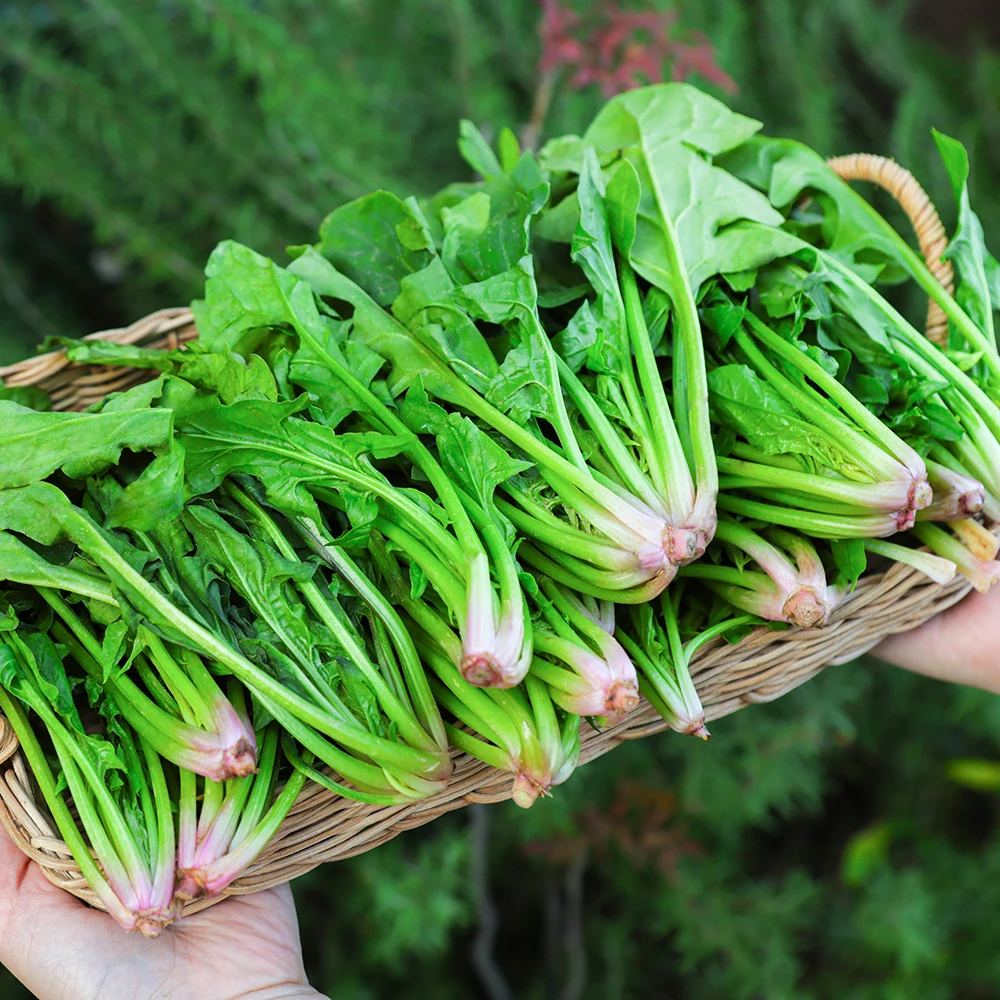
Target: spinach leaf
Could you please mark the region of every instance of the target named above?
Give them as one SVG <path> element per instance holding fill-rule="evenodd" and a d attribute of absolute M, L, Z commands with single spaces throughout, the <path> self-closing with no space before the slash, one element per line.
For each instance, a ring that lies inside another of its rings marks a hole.
<path fill-rule="evenodd" d="M 344 274 L 363 288 L 381 305 L 389 305 L 398 296 L 402 279 L 427 267 L 432 257 L 433 242 L 422 213 L 414 200 L 403 201 L 386 191 L 377 191 L 340 207 L 326 217 L 320 228 L 320 241 L 315 248 Z"/>
<path fill-rule="evenodd" d="M 978 217 L 971 207 L 968 189 L 969 167 L 968 154 L 961 143 L 933 129 L 934 138 L 948 174 L 958 205 L 958 225 L 943 256 L 955 264 L 960 276 L 955 298 L 996 350 L 996 333 L 994 327 L 994 304 L 991 290 L 1000 267 L 986 248 L 983 228 Z"/>
<path fill-rule="evenodd" d="M 789 454 L 800 456 L 810 463 L 840 471 L 849 477 L 861 471 L 854 456 L 840 445 L 835 438 L 799 415 L 780 393 L 746 365 L 721 365 L 708 374 L 711 404 L 717 418 L 741 434 L 753 447 L 771 455 Z"/>
<path fill-rule="evenodd" d="M 497 486 L 514 476 L 532 467 L 532 463 L 514 458 L 470 419 L 457 413 L 451 413 L 437 436 L 438 450 L 444 467 L 464 491 L 476 498 L 480 505 L 504 531 L 509 545 L 513 540 L 513 527 L 498 511 L 494 503 L 494 494 Z"/>
<path fill-rule="evenodd" d="M 44 479 L 60 469 L 71 478 L 81 479 L 105 470 L 119 461 L 122 451 L 126 449 L 136 452 L 160 450 L 170 442 L 172 431 L 172 414 L 166 409 L 146 409 L 102 413 L 40 412 L 9 401 L 0 401 L 0 489 L 22 486 Z"/>
<path fill-rule="evenodd" d="M 636 215 L 636 233 L 631 252 L 632 266 L 650 282 L 670 293 L 672 264 L 664 250 L 664 214 L 670 217 L 693 290 L 715 273 L 751 270 L 787 252 L 781 232 L 729 228 L 743 219 L 776 227 L 784 220 L 764 196 L 726 171 L 713 166 L 704 154 L 716 155 L 747 141 L 760 124 L 730 111 L 724 105 L 684 84 L 667 84 L 622 95 L 608 103 L 583 136 L 601 154 L 616 150 L 636 168 L 642 194 Z"/>

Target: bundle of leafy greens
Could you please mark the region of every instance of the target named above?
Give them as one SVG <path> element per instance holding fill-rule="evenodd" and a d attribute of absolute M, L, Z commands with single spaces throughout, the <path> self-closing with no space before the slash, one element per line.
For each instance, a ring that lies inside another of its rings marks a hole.
<path fill-rule="evenodd" d="M 458 751 L 510 776 L 514 801 L 526 808 L 568 778 L 579 761 L 582 719 L 598 729 L 625 723 L 644 697 L 673 730 L 707 739 L 706 713 L 691 677 L 694 658 L 759 628 L 821 627 L 837 615 L 866 571 L 900 562 L 943 584 L 960 572 L 983 591 L 1000 579 L 996 523 L 1000 517 L 1000 363 L 992 315 L 1000 268 L 988 252 L 966 189 L 969 162 L 957 142 L 936 137 L 959 200 L 959 229 L 948 251 L 960 274 L 953 301 L 908 244 L 810 149 L 756 134 L 760 126 L 685 84 L 637 89 L 610 100 L 583 135 L 554 138 L 535 156 L 504 130 L 495 152 L 472 123 L 463 123 L 459 149 L 477 175 L 421 201 L 376 190 L 326 217 L 315 245 L 291 247 L 288 267 L 227 240 L 209 258 L 204 299 L 194 304 L 200 339 L 183 350 L 156 350 L 98 340 L 62 343 L 72 361 L 147 369 L 149 380 L 80 414 L 48 412 L 38 392 L 0 401 L 0 611 L 0 708 L 16 730 L 54 820 L 98 897 L 122 925 L 154 936 L 192 899 L 220 895 L 272 841 L 307 782 L 360 802 L 397 807 L 445 789 Z M 889 285 L 913 281 L 946 310 L 952 339 L 944 351 L 929 342 L 893 307 Z"/>
<path fill-rule="evenodd" d="M 716 537 L 720 545 L 715 549 L 719 562 L 706 560 L 684 570 L 684 577 L 704 580 L 732 606 L 771 621 L 779 621 L 806 627 L 822 625 L 844 597 L 842 588 L 828 585 L 825 568 L 816 548 L 803 536 L 783 529 L 771 528 L 765 538 L 748 524 L 724 517 L 720 521 Z M 722 562 L 723 553 L 729 558 Z"/>
<path fill-rule="evenodd" d="M 104 720 L 103 732 L 96 734 L 85 723 L 73 695 L 74 684 L 63 665 L 62 652 L 45 631 L 22 627 L 13 611 L 8 611 L 0 641 L 0 709 L 13 727 L 43 799 L 81 871 L 107 911 L 123 927 L 154 938 L 179 915 L 174 893 L 176 869 L 176 831 L 166 772 L 158 752 L 119 714 L 115 700 L 95 687 L 87 689 Z M 36 734 L 36 728 L 45 732 L 52 748 L 47 753 Z M 71 794 L 76 816 L 69 809 L 64 792 Z"/>

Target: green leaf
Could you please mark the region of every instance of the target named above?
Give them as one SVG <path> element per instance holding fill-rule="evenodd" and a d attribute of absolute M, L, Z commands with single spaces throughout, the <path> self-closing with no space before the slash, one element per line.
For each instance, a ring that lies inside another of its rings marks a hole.
<path fill-rule="evenodd" d="M 456 292 L 458 288 L 440 258 L 436 258 L 426 269 L 403 280 L 400 294 L 392 304 L 393 315 L 425 342 L 429 342 L 473 388 L 481 392 L 498 370 L 497 362 L 485 339 L 462 307 Z"/>
<path fill-rule="evenodd" d="M 0 579 L 36 587 L 48 587 L 80 593 L 92 593 L 96 590 L 103 591 L 106 585 L 100 580 L 87 573 L 73 567 L 51 563 L 41 554 L 7 531 L 0 531 Z"/>
<path fill-rule="evenodd" d="M 719 155 L 744 143 L 760 129 L 761 123 L 732 111 L 721 102 L 690 85 L 681 83 L 668 83 L 650 86 L 626 92 L 608 102 L 597 115 L 584 135 L 584 141 L 600 154 L 606 154 L 637 144 L 641 134 L 653 149 L 669 142 L 678 141 L 710 155 Z M 571 141 L 553 148 L 564 151 L 575 148 Z"/>
<path fill-rule="evenodd" d="M 354 310 L 351 336 L 391 363 L 392 367 L 388 381 L 389 389 L 393 397 L 405 391 L 417 377 L 421 377 L 428 392 L 444 401 L 452 401 L 452 394 L 447 377 L 450 372 L 437 351 L 418 340 L 392 316 L 387 313 L 360 287 L 341 274 L 324 258 L 311 249 L 293 263 L 289 270 L 303 278 L 318 295 L 345 300 Z M 324 332 L 319 342 L 329 339 Z"/>
<path fill-rule="evenodd" d="M 537 291 L 534 278 L 532 257 L 526 256 L 511 270 L 478 283 L 467 285 L 457 293 L 458 299 L 475 318 L 507 327 L 517 339 L 516 347 L 509 351 L 486 391 L 487 401 L 519 422 L 524 422 L 531 415 L 542 415 L 556 421 L 561 398 L 554 353 L 547 334 L 541 327 L 537 314 Z"/>
<path fill-rule="evenodd" d="M 498 138 L 498 148 L 501 164 L 505 173 L 511 174 L 519 163 L 521 156 L 521 149 L 517 138 L 512 130 L 505 126 L 500 132 Z"/>
<path fill-rule="evenodd" d="M 184 446 L 180 440 L 174 440 L 169 450 L 154 459 L 138 477 L 117 494 L 107 513 L 106 523 L 107 527 L 122 527 L 141 532 L 149 531 L 163 521 L 171 519 L 179 514 L 184 504 Z"/>
<path fill-rule="evenodd" d="M 23 486 L 46 478 L 59 469 L 71 478 L 82 479 L 104 470 L 118 462 L 123 449 L 140 452 L 161 449 L 170 441 L 172 428 L 172 414 L 164 409 L 101 413 L 39 412 L 8 401 L 0 401 L 0 489 Z"/>
<path fill-rule="evenodd" d="M 76 522 L 89 520 L 84 513 L 72 505 L 64 493 L 52 484 L 43 482 L 20 488 L 0 490 L 0 530 L 15 531 L 44 545 L 52 545 L 71 535 L 73 526 Z"/>
<path fill-rule="evenodd" d="M 101 656 L 102 678 L 105 683 L 119 672 L 119 667 L 129 639 L 128 629 L 126 623 L 120 619 L 108 625 L 102 638 Z M 136 644 L 122 671 L 128 668 L 140 651 L 140 646 Z"/>
<path fill-rule="evenodd" d="M 962 144 L 936 130 L 931 130 L 953 187 L 959 211 L 957 227 L 943 256 L 954 263 L 958 271 L 959 279 L 956 295 L 957 302 L 996 348 L 996 340 L 993 314 L 994 306 L 990 288 L 995 285 L 996 264 L 986 247 L 983 228 L 978 217 L 971 207 L 968 189 L 969 163 L 967 152 Z"/>
<path fill-rule="evenodd" d="M 82 734 L 84 729 L 73 699 L 73 684 L 68 676 L 59 650 L 46 633 L 29 631 L 19 636 L 27 655 L 26 663 L 39 690 L 57 714 L 72 728 Z"/>
<path fill-rule="evenodd" d="M 642 198 L 642 189 L 639 176 L 633 164 L 628 160 L 623 160 L 614 173 L 608 186 L 607 200 L 608 210 L 615 246 L 624 257 L 630 258 L 635 243 L 637 232 L 638 215 Z"/>
<path fill-rule="evenodd" d="M 51 399 L 48 393 L 35 386 L 6 386 L 0 385 L 0 401 L 6 400 L 22 406 L 41 411 L 47 411 L 51 409 Z"/>
<path fill-rule="evenodd" d="M 711 406 L 717 418 L 737 431 L 754 447 L 770 455 L 789 454 L 799 455 L 835 470 L 852 473 L 861 471 L 854 456 L 840 445 L 835 437 L 801 417 L 770 384 L 745 365 L 723 365 L 708 373 Z"/>
<path fill-rule="evenodd" d="M 590 353 L 604 333 L 589 303 L 584 301 L 570 320 L 566 328 L 552 338 L 553 347 L 574 373 L 579 371 L 587 361 Z"/>
<path fill-rule="evenodd" d="M 499 515 L 494 506 L 493 499 L 496 487 L 513 476 L 531 467 L 531 463 L 514 458 L 475 424 L 472 420 L 457 413 L 451 413 L 437 438 L 438 448 L 443 466 L 464 491 L 476 498 L 484 509 L 499 522 Z"/>
<path fill-rule="evenodd" d="M 17 693 L 18 677 L 18 665 L 16 657 L 12 649 L 0 641 L 0 686 L 12 693 Z"/>
<path fill-rule="evenodd" d="M 627 194 L 616 194 L 621 186 L 618 182 L 618 177 L 628 172 L 622 168 L 615 174 L 606 201 L 604 180 L 592 149 L 585 156 L 578 189 L 580 217 L 571 247 L 571 259 L 580 266 L 597 295 L 595 315 L 628 356 L 628 337 L 620 293 L 612 239 L 612 229 L 618 234 L 620 227 L 628 224 L 618 220 L 616 209 L 622 198 L 628 198 Z M 629 248 L 618 245 L 626 255 Z"/>
<path fill-rule="evenodd" d="M 899 262 L 899 247 L 889 233 L 874 222 L 875 216 L 870 206 L 839 178 L 820 155 L 801 143 L 791 140 L 755 136 L 743 146 L 722 157 L 717 164 L 742 180 L 765 193 L 776 208 L 788 209 L 807 192 L 819 201 L 822 211 L 821 220 L 823 242 L 833 254 L 855 266 L 859 265 L 859 255 L 863 253 L 870 264 L 872 251 L 887 261 Z"/>
<path fill-rule="evenodd" d="M 224 241 L 215 248 L 206 267 L 206 286 L 205 299 L 192 304 L 201 343 L 210 351 L 219 351 L 224 344 L 238 354 L 248 356 L 277 328 L 289 326 L 319 342 L 326 341 L 326 330 L 315 303 L 311 286 L 290 270 L 282 269 L 269 259 L 234 241 Z M 307 252 L 292 265 L 301 266 L 311 255 Z M 313 251 L 312 256 L 325 260 Z"/>
<path fill-rule="evenodd" d="M 539 151 L 538 157 L 541 167 L 548 172 L 556 174 L 579 173 L 582 168 L 583 159 L 588 146 L 580 136 L 574 135 L 565 135 L 548 140 Z"/>
<path fill-rule="evenodd" d="M 950 760 L 946 766 L 945 773 L 950 780 L 964 787 L 983 792 L 995 792 L 1000 790 L 1000 762 L 981 759 L 964 758 Z"/>
<path fill-rule="evenodd" d="M 288 651 L 301 663 L 312 663 L 316 634 L 307 622 L 305 607 L 301 601 L 291 599 L 285 584 L 289 581 L 311 579 L 317 567 L 310 563 L 290 562 L 278 554 L 270 545 L 239 530 L 217 512 L 199 504 L 189 506 L 183 515 L 184 523 L 196 543 L 198 554 L 218 566 L 227 582 L 246 600 L 256 615 L 274 631 Z"/>
<path fill-rule="evenodd" d="M 356 487 L 370 483 L 375 491 L 393 488 L 367 463 L 366 458 L 387 458 L 396 456 L 409 445 L 407 437 L 374 432 L 339 434 L 325 425 L 288 418 L 301 408 L 301 402 L 280 403 L 258 400 L 246 400 L 226 406 L 212 405 L 184 420 L 178 428 L 186 445 L 187 477 L 191 490 L 201 495 L 217 488 L 227 474 L 238 472 L 256 476 L 266 485 L 267 491 L 302 515 L 317 518 L 314 505 L 302 486 L 303 482 L 338 478 Z"/>
<path fill-rule="evenodd" d="M 350 323 L 331 323 L 327 327 L 327 337 L 319 345 L 310 340 L 304 342 L 292 356 L 288 366 L 287 377 L 289 382 L 309 393 L 313 404 L 310 411 L 314 418 L 334 428 L 359 408 L 358 396 L 331 367 L 329 361 L 331 356 L 341 358 L 356 380 L 366 389 L 371 389 L 373 381 L 385 364 L 385 360 L 358 341 L 341 339 Z"/>
<path fill-rule="evenodd" d="M 503 169 L 499 161 L 480 131 L 473 122 L 463 118 L 460 125 L 459 151 L 463 158 L 474 170 L 487 179 L 503 174 Z"/>
<path fill-rule="evenodd" d="M 65 347 L 68 360 L 83 364 L 99 364 L 120 365 L 138 369 L 168 372 L 176 369 L 178 352 L 161 349 L 152 349 L 133 344 L 125 344 L 103 339 L 84 339 L 56 338 L 52 344 Z"/>
<path fill-rule="evenodd" d="M 441 432 L 448 417 L 448 411 L 431 400 L 423 386 L 423 380 L 418 377 L 408 390 L 399 408 L 399 415 L 406 425 L 415 433 L 436 435 Z"/>
<path fill-rule="evenodd" d="M 834 540 L 830 542 L 834 562 L 844 582 L 852 591 L 856 586 L 858 581 L 867 568 L 867 554 L 863 539 L 855 538 L 854 539 Z"/>
<path fill-rule="evenodd" d="M 432 246 L 422 214 L 414 202 L 404 202 L 394 195 L 384 191 L 376 191 L 334 210 L 321 224 L 317 250 L 344 274 L 363 288 L 381 305 L 388 305 L 398 296 L 402 279 L 421 270 L 430 262 L 432 255 L 428 248 Z"/>
<path fill-rule="evenodd" d="M 853 887 L 860 887 L 870 882 L 875 873 L 887 864 L 889 850 L 892 840 L 892 831 L 888 823 L 882 822 L 855 833 L 846 844 L 841 859 L 841 878 L 846 885 Z"/>

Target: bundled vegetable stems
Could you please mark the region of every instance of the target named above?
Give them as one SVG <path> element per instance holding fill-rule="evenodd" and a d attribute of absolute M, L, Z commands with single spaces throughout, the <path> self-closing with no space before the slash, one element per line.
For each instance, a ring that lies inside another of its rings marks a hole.
<path fill-rule="evenodd" d="M 194 305 L 200 339 L 185 350 L 153 350 L 98 340 L 64 342 L 72 361 L 148 368 L 151 379 L 79 415 L 36 410 L 39 396 L 12 390 L 0 404 L 0 706 L 17 733 L 51 815 L 99 900 L 122 926 L 155 937 L 195 898 L 219 896 L 262 854 L 308 781 L 369 805 L 404 805 L 446 788 L 456 750 L 510 775 L 515 802 L 526 808 L 569 777 L 579 760 L 582 718 L 598 729 L 623 723 L 644 696 L 675 731 L 707 739 L 705 712 L 691 678 L 692 658 L 710 642 L 735 642 L 754 627 L 823 627 L 847 600 L 871 558 L 909 565 L 941 584 L 960 572 L 983 591 L 1000 579 L 997 535 L 988 526 L 1000 520 L 1000 370 L 990 293 L 997 273 L 965 191 L 969 163 L 958 143 L 937 137 L 959 204 L 959 230 L 948 253 L 960 272 L 957 299 L 949 298 L 907 243 L 815 154 L 797 143 L 755 136 L 760 126 L 687 85 L 670 83 L 618 95 L 581 136 L 555 138 L 535 157 L 504 132 L 498 156 L 470 123 L 463 124 L 461 151 L 480 179 L 451 185 L 423 202 L 376 191 L 331 213 L 315 246 L 293 247 L 288 268 L 227 240 L 209 258 L 205 298 Z M 951 324 L 948 350 L 931 345 L 881 294 L 879 283 L 909 279 L 941 305 Z"/>

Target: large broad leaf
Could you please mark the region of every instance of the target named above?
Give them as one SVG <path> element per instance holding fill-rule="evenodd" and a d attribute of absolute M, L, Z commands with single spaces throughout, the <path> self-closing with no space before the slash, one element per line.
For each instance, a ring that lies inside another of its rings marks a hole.
<path fill-rule="evenodd" d="M 402 281 L 400 294 L 392 304 L 393 315 L 424 342 L 432 343 L 457 373 L 475 389 L 482 392 L 499 367 L 485 339 L 464 309 L 459 306 L 455 293 L 459 289 L 439 257 L 422 271 Z"/>
<path fill-rule="evenodd" d="M 964 310 L 995 347 L 996 341 L 993 312 L 994 304 L 991 292 L 999 268 L 996 261 L 986 248 L 983 228 L 978 217 L 971 207 L 968 189 L 969 159 L 964 145 L 934 129 L 933 135 L 951 182 L 958 205 L 958 225 L 943 256 L 955 264 L 959 277 L 956 298 Z"/>
<path fill-rule="evenodd" d="M 324 324 L 315 303 L 312 288 L 289 270 L 282 269 L 271 260 L 234 241 L 224 241 L 215 248 L 206 267 L 206 299 L 192 303 L 201 341 L 212 351 L 224 345 L 248 357 L 273 328 L 291 326 L 300 335 L 323 341 L 326 337 Z"/>
<path fill-rule="evenodd" d="M 760 124 L 733 112 L 719 102 L 685 85 L 671 83 L 623 94 L 608 103 L 585 134 L 584 140 L 605 158 L 616 151 L 636 168 L 641 192 L 636 212 L 634 237 L 629 240 L 633 266 L 652 283 L 671 293 L 673 262 L 664 241 L 670 241 L 664 222 L 665 215 L 672 222 L 679 251 L 694 291 L 711 275 L 751 270 L 787 252 L 778 232 L 769 240 L 760 238 L 761 234 L 726 236 L 726 227 L 745 220 L 777 227 L 784 220 L 761 193 L 711 163 L 707 155 L 717 155 L 748 141 Z M 628 213 L 621 213 L 621 222 L 628 222 Z M 612 163 L 610 171 L 621 169 Z"/>
<path fill-rule="evenodd" d="M 631 259 L 636 270 L 657 286 L 669 291 L 667 279 L 672 266 L 663 249 L 663 215 L 671 217 L 692 290 L 696 293 L 704 281 L 716 274 L 752 270 L 790 252 L 790 244 L 778 228 L 784 219 L 761 194 L 711 163 L 679 141 L 675 140 L 626 154 L 639 175 L 642 192 Z M 747 221 L 776 228 L 734 231 L 728 227 Z"/>
<path fill-rule="evenodd" d="M 43 545 L 52 545 L 68 537 L 75 541 L 75 529 L 81 522 L 92 524 L 85 514 L 73 505 L 62 491 L 50 483 L 42 482 L 19 488 L 0 490 L 0 530 L 10 530 L 24 535 Z"/>
<path fill-rule="evenodd" d="M 423 269 L 432 259 L 433 241 L 419 207 L 412 199 L 405 202 L 385 191 L 377 191 L 337 208 L 321 224 L 318 251 L 327 258 L 343 273 L 363 288 L 381 305 L 389 305 L 399 293 L 401 280 Z"/>
<path fill-rule="evenodd" d="M 828 251 L 858 268 L 858 255 L 865 251 L 868 262 L 873 251 L 900 268 L 904 266 L 900 256 L 900 241 L 868 203 L 837 175 L 820 155 L 808 147 L 793 140 L 764 137 L 755 137 L 744 145 L 721 158 L 718 165 L 765 194 L 775 207 L 785 212 L 806 195 L 817 199 L 822 208 L 822 229 L 823 241 Z"/>
<path fill-rule="evenodd" d="M 679 140 L 693 148 L 714 156 L 725 152 L 743 143 L 759 130 L 761 123 L 733 112 L 721 102 L 687 84 L 667 83 L 633 90 L 614 98 L 600 111 L 584 135 L 584 142 L 594 148 L 598 154 L 605 154 L 643 142 L 650 148 L 657 148 L 663 144 Z"/>
<path fill-rule="evenodd" d="M 149 409 L 94 414 L 86 413 L 40 412 L 9 401 L 0 401 L 0 489 L 22 486 L 41 480 L 60 469 L 72 478 L 83 479 L 118 463 L 123 449 L 139 452 L 161 449 L 170 441 L 172 429 L 172 414 L 167 409 Z"/>
<path fill-rule="evenodd" d="M 374 433 L 338 434 L 326 425 L 289 419 L 302 405 L 297 401 L 288 403 L 248 400 L 229 405 L 205 407 L 178 426 L 186 447 L 188 483 L 192 491 L 201 495 L 217 488 L 227 474 L 238 472 L 254 475 L 300 514 L 316 518 L 314 507 L 301 486 L 302 482 L 328 479 L 359 487 L 369 483 L 375 491 L 390 488 L 384 478 L 365 461 L 365 457 L 384 458 L 396 456 L 409 445 L 409 437 Z"/>

